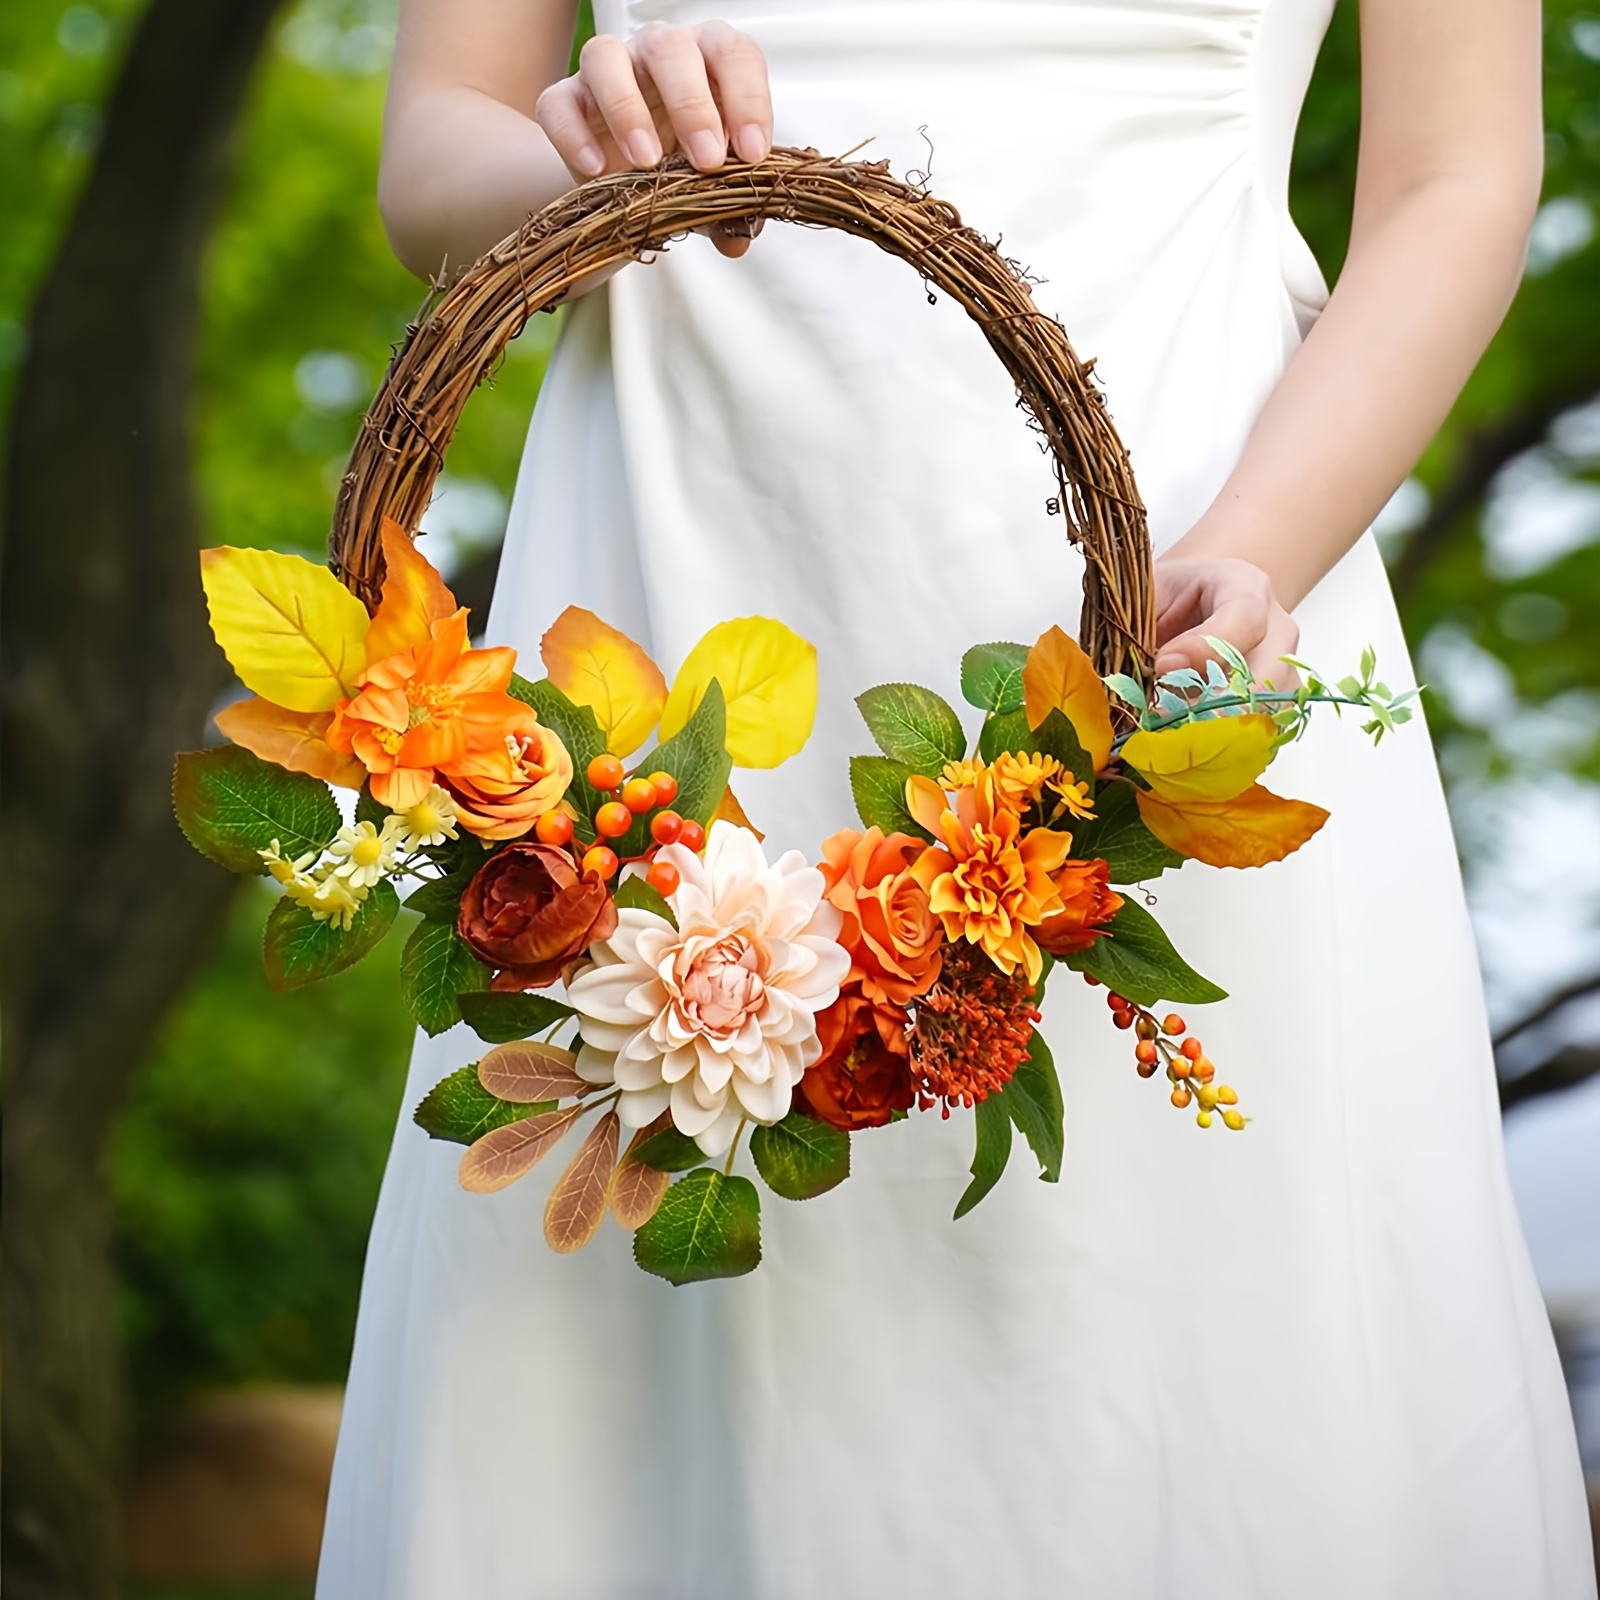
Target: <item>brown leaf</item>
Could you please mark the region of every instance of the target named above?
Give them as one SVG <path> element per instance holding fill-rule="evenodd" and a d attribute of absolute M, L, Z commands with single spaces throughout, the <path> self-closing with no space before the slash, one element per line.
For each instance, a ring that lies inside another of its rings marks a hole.
<path fill-rule="evenodd" d="M 584 1247 L 593 1237 L 603 1219 L 620 1136 L 620 1123 L 615 1111 L 608 1111 L 595 1123 L 551 1193 L 545 1211 L 544 1230 L 547 1243 L 557 1253 L 570 1253 Z"/>
<path fill-rule="evenodd" d="M 643 1225 L 656 1211 L 671 1182 L 671 1173 L 654 1169 L 632 1159 L 633 1152 L 647 1140 L 671 1125 L 670 1113 L 665 1112 L 649 1125 L 636 1131 L 622 1160 L 612 1175 L 608 1204 L 616 1220 L 625 1229 L 634 1230 Z"/>
<path fill-rule="evenodd" d="M 564 1136 L 582 1110 L 579 1105 L 561 1110 L 525 1118 L 490 1131 L 477 1140 L 464 1152 L 458 1171 L 459 1183 L 471 1193 L 490 1193 L 504 1188 L 525 1174 Z"/>
<path fill-rule="evenodd" d="M 766 836 L 749 819 L 731 788 L 727 786 L 724 790 L 711 821 L 726 820 L 753 833 L 758 841 L 764 841 Z"/>
<path fill-rule="evenodd" d="M 592 1087 L 574 1071 L 575 1054 L 557 1046 L 526 1041 L 500 1044 L 487 1052 L 478 1065 L 478 1075 L 483 1088 L 500 1099 L 523 1105 L 561 1099 L 580 1094 Z"/>

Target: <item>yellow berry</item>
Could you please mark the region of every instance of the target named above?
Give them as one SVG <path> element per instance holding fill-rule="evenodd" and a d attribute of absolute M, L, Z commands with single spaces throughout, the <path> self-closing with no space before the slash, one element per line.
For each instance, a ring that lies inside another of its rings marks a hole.
<path fill-rule="evenodd" d="M 1170 1063 L 1170 1071 L 1177 1079 L 1186 1079 L 1190 1077 L 1194 1069 L 1192 1063 L 1186 1058 L 1179 1056 Z"/>
<path fill-rule="evenodd" d="M 1227 1128 L 1236 1132 L 1244 1128 L 1246 1119 L 1240 1112 L 1231 1109 L 1223 1112 L 1223 1120 Z"/>
<path fill-rule="evenodd" d="M 1231 1086 L 1225 1084 L 1217 1086 L 1216 1093 L 1219 1103 L 1230 1106 L 1237 1104 L 1237 1095 Z"/>
<path fill-rule="evenodd" d="M 1208 1083 L 1214 1077 L 1215 1071 L 1214 1065 L 1209 1058 L 1202 1055 L 1194 1061 L 1193 1068 L 1194 1076 L 1203 1083 Z"/>
<path fill-rule="evenodd" d="M 1212 1123 L 1212 1116 L 1210 1112 L 1205 1110 L 1201 1110 L 1197 1114 L 1196 1122 L 1202 1128 L 1209 1128 Z"/>
<path fill-rule="evenodd" d="M 1217 1091 L 1207 1084 L 1201 1087 L 1198 1093 L 1199 1103 L 1204 1110 L 1208 1112 L 1216 1108 L 1219 1097 Z"/>

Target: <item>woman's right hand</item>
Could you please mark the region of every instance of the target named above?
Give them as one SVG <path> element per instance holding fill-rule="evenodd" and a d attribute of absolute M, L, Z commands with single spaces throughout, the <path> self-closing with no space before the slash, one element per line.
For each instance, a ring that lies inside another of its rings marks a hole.
<path fill-rule="evenodd" d="M 765 58 L 753 40 L 723 21 L 683 27 L 653 22 L 625 41 L 610 35 L 596 35 L 582 47 L 578 72 L 551 85 L 538 98 L 535 118 L 575 178 L 580 181 L 611 172 L 655 167 L 670 152 L 681 148 L 698 171 L 709 172 L 721 168 L 730 150 L 747 163 L 762 160 L 772 145 L 773 118 Z M 751 233 L 714 231 L 710 237 L 723 255 L 739 256 L 749 247 Z"/>

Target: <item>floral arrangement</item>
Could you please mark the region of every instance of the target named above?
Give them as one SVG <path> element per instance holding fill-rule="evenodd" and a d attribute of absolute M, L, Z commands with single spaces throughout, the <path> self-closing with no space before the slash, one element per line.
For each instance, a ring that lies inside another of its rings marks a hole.
<path fill-rule="evenodd" d="M 850 776 L 861 825 L 832 835 L 815 863 L 796 850 L 772 858 L 729 787 L 730 769 L 774 767 L 802 748 L 816 715 L 815 649 L 777 621 L 753 617 L 718 624 L 692 650 L 671 685 L 638 645 L 588 612 L 569 607 L 542 639 L 543 679 L 518 677 L 514 650 L 471 647 L 465 612 L 400 527 L 383 525 L 386 579 L 373 615 L 325 568 L 275 552 L 223 548 L 201 556 L 213 631 L 249 695 L 215 718 L 230 744 L 177 758 L 176 816 L 195 848 L 238 873 L 268 873 L 283 887 L 264 934 L 266 973 L 279 990 L 326 978 L 370 953 L 404 908 L 417 916 L 400 961 L 405 1003 L 429 1035 L 463 1022 L 490 1048 L 433 1087 L 414 1114 L 431 1137 L 461 1143 L 460 1183 L 476 1193 L 503 1189 L 583 1129 L 544 1212 L 550 1247 L 568 1253 L 593 1240 L 607 1212 L 631 1232 L 638 1266 L 675 1284 L 750 1272 L 761 1259 L 757 1185 L 733 1169 L 744 1139 L 756 1176 L 784 1200 L 815 1198 L 849 1176 L 851 1136 L 932 1110 L 974 1112 L 975 1156 L 957 1218 L 994 1188 L 1020 1131 L 1047 1182 L 1058 1179 L 1063 1154 L 1062 1093 L 1038 1020 L 1046 980 L 1059 965 L 1106 989 L 1112 1023 L 1132 1033 L 1134 1064 L 1205 1128 L 1243 1129 L 1247 1119 L 1181 1015 L 1157 1009 L 1226 997 L 1182 959 L 1140 899 L 1118 892 L 1190 861 L 1237 868 L 1280 860 L 1316 834 L 1327 813 L 1264 788 L 1259 777 L 1319 701 L 1363 708 L 1375 739 L 1411 715 L 1364 659 L 1360 676 L 1331 686 L 1310 672 L 1290 691 L 1254 684 L 1241 657 L 1221 640 L 1210 672 L 1102 680 L 1070 636 L 1053 627 L 1033 645 L 978 644 L 960 662 L 962 695 L 983 717 L 974 743 L 947 701 L 916 684 L 879 685 L 856 702 L 880 753 L 854 758 Z"/>

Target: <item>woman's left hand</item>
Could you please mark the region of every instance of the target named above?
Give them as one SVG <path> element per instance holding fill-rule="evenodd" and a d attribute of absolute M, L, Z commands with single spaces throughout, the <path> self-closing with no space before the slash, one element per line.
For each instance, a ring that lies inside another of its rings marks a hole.
<path fill-rule="evenodd" d="M 1176 552 L 1157 560 L 1154 571 L 1158 650 L 1155 665 L 1157 675 L 1187 667 L 1203 670 L 1216 654 L 1205 641 L 1208 635 L 1226 640 L 1243 654 L 1257 683 L 1270 680 L 1280 689 L 1296 684 L 1298 675 L 1280 659 L 1298 648 L 1299 626 L 1277 598 L 1268 575 L 1253 563 L 1233 557 L 1184 557 Z"/>

